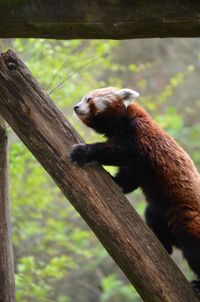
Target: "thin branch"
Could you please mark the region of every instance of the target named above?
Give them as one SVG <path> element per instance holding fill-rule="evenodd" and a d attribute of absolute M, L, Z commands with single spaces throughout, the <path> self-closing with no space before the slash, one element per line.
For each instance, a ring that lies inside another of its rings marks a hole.
<path fill-rule="evenodd" d="M 76 74 L 77 74 L 82 70 L 93 63 L 103 58 L 107 57 L 112 54 L 110 52 L 109 54 L 97 57 L 87 62 L 78 68 L 70 74 L 65 78 L 57 85 L 51 90 L 48 93 L 49 95 L 53 95 L 51 94 L 57 89 L 61 87 L 62 85 Z"/>

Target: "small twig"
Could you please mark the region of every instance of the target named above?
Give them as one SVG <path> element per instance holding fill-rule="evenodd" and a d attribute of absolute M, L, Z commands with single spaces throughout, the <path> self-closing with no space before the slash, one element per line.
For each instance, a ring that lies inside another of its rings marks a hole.
<path fill-rule="evenodd" d="M 74 71 L 68 76 L 62 80 L 59 84 L 49 91 L 48 94 L 51 95 L 55 90 L 59 88 L 68 80 L 74 75 L 78 73 L 83 69 L 96 61 L 97 61 L 108 56 L 112 54 L 113 52 L 110 53 L 102 56 L 100 56 L 94 59 L 87 62 L 79 68 Z M 63 64 L 60 66 L 64 66 L 64 62 Z M 58 71 L 62 68 L 60 67 Z M 58 73 L 59 72 L 57 72 L 56 77 Z"/>

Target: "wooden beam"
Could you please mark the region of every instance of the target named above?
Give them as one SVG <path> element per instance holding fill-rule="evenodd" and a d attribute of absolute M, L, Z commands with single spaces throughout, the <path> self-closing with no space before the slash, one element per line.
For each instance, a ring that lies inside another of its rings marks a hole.
<path fill-rule="evenodd" d="M 0 115 L 0 301 L 5 302 L 15 302 L 15 296 L 14 273 L 13 254 L 12 250 L 11 237 L 11 229 L 10 208 L 9 191 L 8 168 L 8 153 L 7 136 L 7 132 L 5 122 Z"/>
<path fill-rule="evenodd" d="M 0 112 L 17 134 L 55 181 L 64 194 L 88 224 L 106 249 L 126 275 L 144 300 L 150 302 L 197 302 L 198 300 L 184 277 L 153 234 L 147 227 L 111 178 L 103 169 L 95 165 L 82 168 L 78 168 L 70 162 L 69 156 L 72 145 L 82 141 L 79 136 L 63 115 L 56 107 L 50 98 L 36 81 L 23 63 L 11 50 L 0 56 Z"/>
<path fill-rule="evenodd" d="M 173 1 L 169 0 L 163 1 L 156 0 L 152 1 L 146 0 L 120 0 L 116 1 L 110 0 L 106 1 L 98 0 L 94 1 L 78 0 L 41 0 L 17 0 L 13 1 L 3 0 L 0 3 L 0 38 L 25 37 L 67 39 L 82 38 L 87 39 L 91 38 L 100 39 L 122 39 L 141 38 L 164 37 L 200 37 L 200 1 L 185 1 L 179 0 Z"/>

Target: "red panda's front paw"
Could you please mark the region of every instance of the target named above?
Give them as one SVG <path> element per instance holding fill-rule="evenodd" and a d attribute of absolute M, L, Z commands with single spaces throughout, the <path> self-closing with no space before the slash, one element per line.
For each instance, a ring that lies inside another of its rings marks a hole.
<path fill-rule="evenodd" d="M 73 146 L 70 155 L 70 160 L 74 163 L 79 166 L 82 166 L 90 162 L 88 155 L 88 146 L 85 144 L 76 144 L 74 145 Z"/>

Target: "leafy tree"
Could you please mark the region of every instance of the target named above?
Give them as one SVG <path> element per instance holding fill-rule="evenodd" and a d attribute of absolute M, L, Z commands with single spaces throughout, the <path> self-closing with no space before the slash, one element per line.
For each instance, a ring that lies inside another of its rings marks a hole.
<path fill-rule="evenodd" d="M 39 81 L 50 94 L 58 106 L 88 142 L 96 140 L 96 135 L 84 127 L 72 112 L 73 104 L 77 103 L 86 92 L 93 89 L 110 85 L 122 87 L 129 86 L 140 91 L 142 95 L 139 101 L 167 131 L 181 143 L 191 155 L 197 165 L 200 166 L 200 144 L 199 135 L 200 129 L 199 116 L 200 106 L 199 95 L 195 93 L 198 79 L 199 63 L 200 56 L 197 50 L 200 42 L 189 39 L 180 39 L 124 41 L 120 42 L 112 41 L 84 41 L 80 40 L 66 41 L 60 41 L 31 39 L 0 40 L 1 48 L 12 47 L 18 52 Z M 10 171 L 13 238 L 16 272 L 17 301 L 24 302 L 30 301 L 51 302 L 68 302 L 72 301 L 83 302 L 97 301 L 102 302 L 142 301 L 104 250 L 79 216 L 65 199 L 46 173 L 26 148 L 10 130 Z M 138 190 L 128 197 L 142 216 L 145 205 L 143 194 Z M 180 254 L 175 253 L 175 260 L 190 275 L 185 263 L 180 258 Z M 114 169 L 110 168 L 109 172 L 114 173 Z"/>

